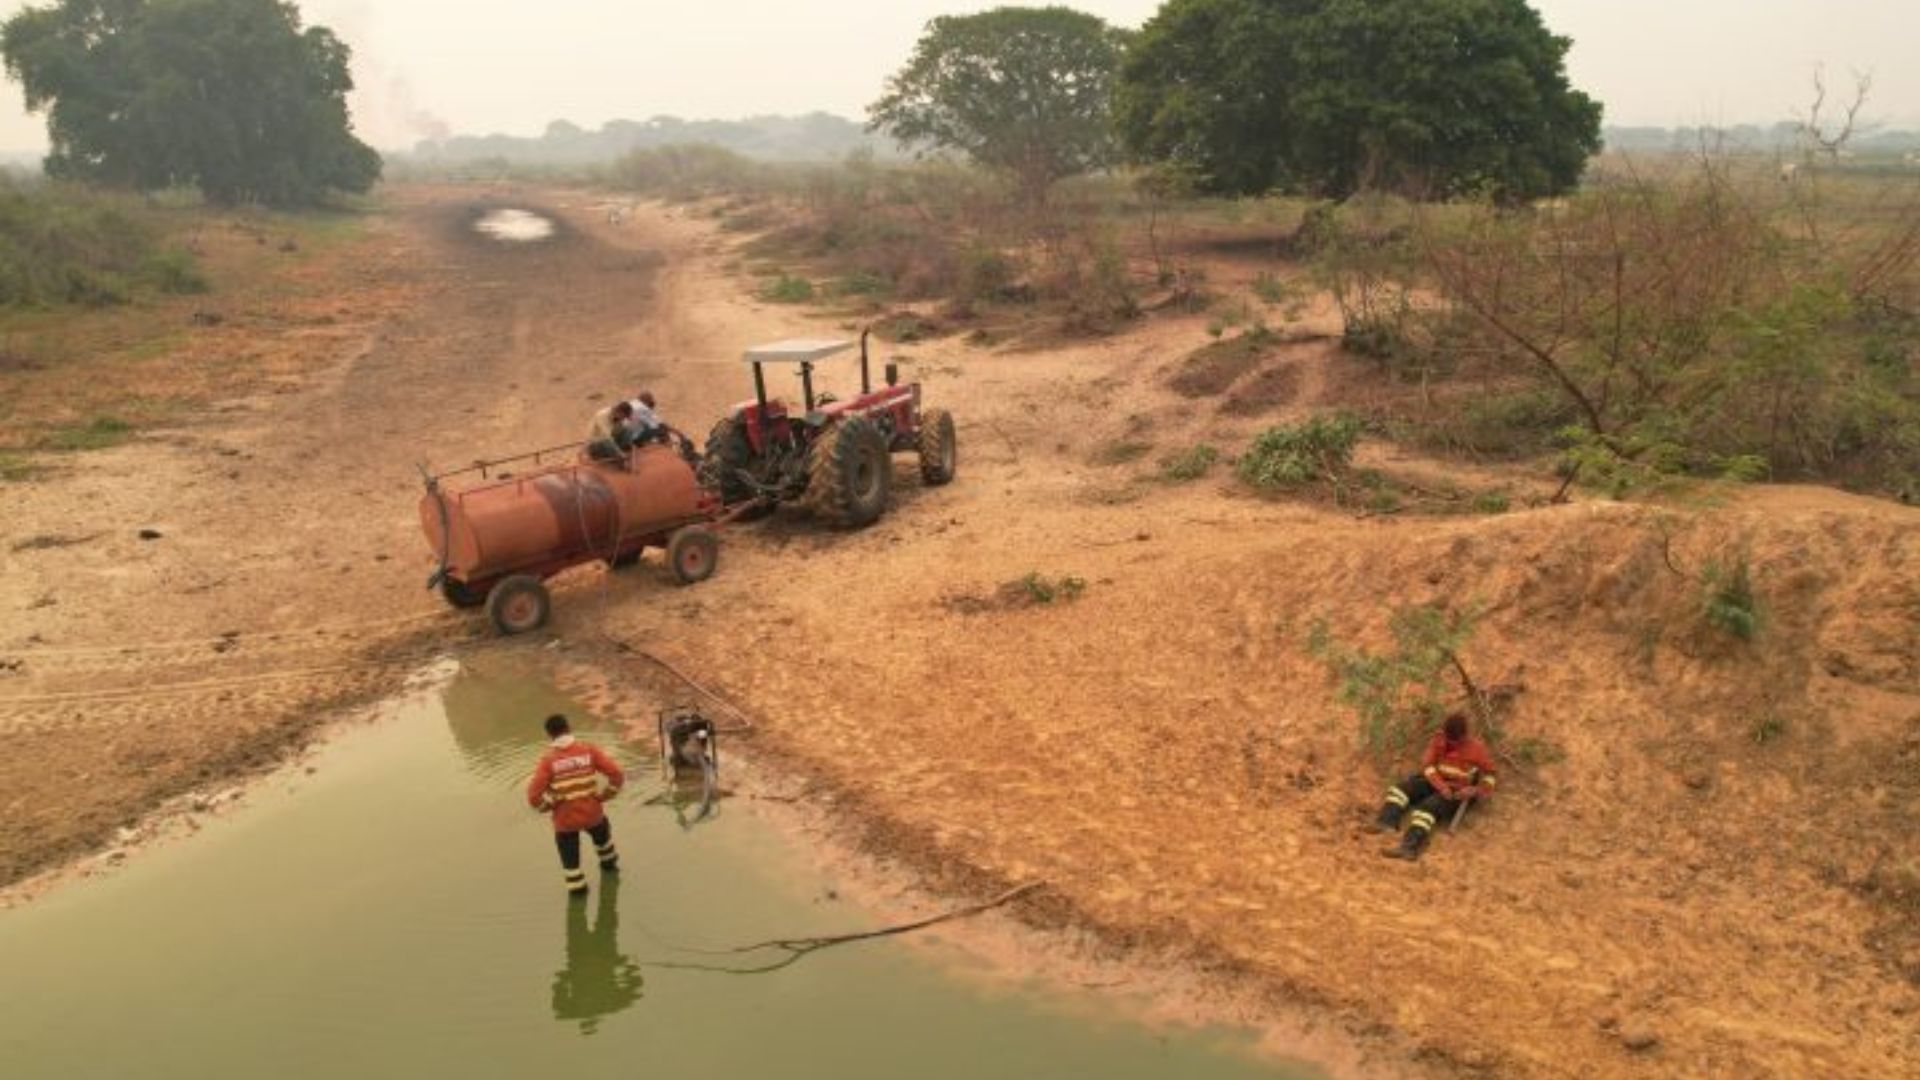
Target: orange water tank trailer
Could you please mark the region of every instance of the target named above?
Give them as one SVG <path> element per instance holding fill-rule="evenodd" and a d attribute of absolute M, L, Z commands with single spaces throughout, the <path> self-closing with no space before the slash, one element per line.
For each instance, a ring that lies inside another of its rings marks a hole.
<path fill-rule="evenodd" d="M 715 569 L 717 538 L 709 526 L 718 507 L 713 497 L 699 486 L 692 464 L 669 444 L 640 445 L 613 460 L 598 460 L 566 446 L 429 477 L 419 506 L 422 528 L 437 565 L 429 583 L 457 608 L 484 607 L 502 633 L 528 632 L 546 623 L 551 601 L 543 580 L 570 567 L 599 560 L 616 569 L 633 564 L 648 547 L 666 548 L 670 570 L 683 584 L 704 580 Z"/>

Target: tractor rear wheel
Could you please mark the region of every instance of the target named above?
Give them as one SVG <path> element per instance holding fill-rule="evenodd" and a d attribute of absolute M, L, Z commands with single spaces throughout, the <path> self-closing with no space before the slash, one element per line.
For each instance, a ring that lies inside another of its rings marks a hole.
<path fill-rule="evenodd" d="M 950 414 L 945 409 L 930 409 L 923 412 L 917 446 L 921 473 L 925 484 L 937 486 L 950 482 L 954 477 L 957 466 L 957 445 L 955 425 Z"/>
<path fill-rule="evenodd" d="M 550 613 L 551 601 L 549 592 L 538 578 L 530 575 L 513 575 L 495 585 L 488 596 L 486 606 L 488 618 L 500 633 L 511 636 L 536 630 L 546 623 Z"/>
<path fill-rule="evenodd" d="M 676 579 L 682 584 L 693 584 L 704 580 L 712 575 L 717 566 L 718 544 L 716 534 L 702 526 L 694 525 L 682 528 L 671 536 L 667 549 L 667 562 Z"/>
<path fill-rule="evenodd" d="M 842 527 L 862 527 L 879 518 L 886 508 L 891 486 L 891 460 L 887 441 L 876 425 L 863 417 L 851 417 L 838 423 L 820 435 L 811 448 L 807 497 L 811 510 Z"/>
<path fill-rule="evenodd" d="M 705 444 L 705 453 L 698 471 L 698 477 L 702 486 L 716 493 L 724 505 L 730 505 L 749 499 L 755 493 L 739 476 L 751 464 L 752 452 L 743 425 L 731 418 L 722 418 L 712 428 Z"/>

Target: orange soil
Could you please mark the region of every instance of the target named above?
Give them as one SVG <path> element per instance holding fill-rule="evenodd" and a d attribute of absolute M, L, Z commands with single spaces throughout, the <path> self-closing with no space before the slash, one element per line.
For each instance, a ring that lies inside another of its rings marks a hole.
<path fill-rule="evenodd" d="M 363 316 L 322 339 L 252 323 L 245 345 L 290 375 L 166 434 L 80 458 L 48 480 L 8 487 L 0 560 L 0 723 L 12 750 L 1 765 L 0 881 L 86 848 L 162 797 L 276 751 L 334 704 L 385 692 L 421 654 L 455 644 L 535 658 L 551 640 L 575 660 L 613 670 L 608 637 L 651 649 L 725 692 L 758 720 L 752 749 L 828 790 L 865 845 L 954 890 L 1041 877 L 1050 885 L 1025 918 L 1094 928 L 1111 949 L 1168 956 L 1264 992 L 1276 1011 L 1312 1010 L 1377 1043 L 1388 1072 L 1483 1070 L 1499 1075 L 1909 1075 L 1920 1066 L 1920 851 L 1908 822 L 1920 779 L 1920 512 L 1816 489 L 1756 489 L 1709 508 L 1586 503 L 1479 518 L 1369 517 L 1252 498 L 1215 473 L 1183 486 L 1153 480 L 1159 457 L 1203 441 L 1231 450 L 1275 418 L 1332 403 L 1340 355 L 1322 342 L 1285 348 L 1248 379 L 1288 364 L 1291 398 L 1245 416 L 1167 388 L 1179 359 L 1206 341 L 1204 316 L 1157 316 L 1118 337 L 1042 351 L 984 352 L 952 339 L 899 348 L 907 372 L 960 421 L 962 470 L 953 486 L 924 489 L 902 456 L 893 512 L 870 530 L 832 534 L 795 512 L 729 532 L 718 576 L 695 589 L 673 589 L 657 565 L 617 576 L 586 568 L 560 579 L 551 636 L 492 646 L 425 592 L 410 466 L 574 439 L 598 396 L 653 385 L 670 417 L 697 431 L 748 386 L 737 351 L 760 338 L 847 331 L 844 319 L 753 301 L 727 240 L 695 213 L 642 207 L 616 225 L 584 195 L 398 190 L 365 238 L 314 275 Z M 1317 617 L 1343 637 L 1380 641 L 1392 605 L 1438 599 L 1478 603 L 1486 614 L 1464 660 L 1483 682 L 1516 684 L 1511 731 L 1557 745 L 1565 760 L 1515 771 L 1498 802 L 1414 866 L 1384 860 L 1363 826 L 1387 778 L 1365 761 L 1303 636 Z M 1700 569 L 1746 551 L 1767 620 L 1753 644 L 1733 643 L 1702 620 Z M 550 208 L 572 226 L 547 248 L 503 250 L 466 237 L 461 214 L 482 197 Z M 1002 585 L 1034 572 L 1088 582 L 1079 598 L 1031 607 L 994 602 Z M 1533 483 L 1370 447 L 1372 460 L 1469 485 Z M 77 783 L 40 766 L 79 732 L 103 747 L 103 764 Z M 1123 440 L 1153 444 L 1137 462 L 1101 465 Z M 33 536 L 98 534 L 73 546 L 16 546 Z M 1322 304 L 1292 330 L 1335 330 Z M 602 685 L 590 697 L 618 716 L 619 689 Z"/>

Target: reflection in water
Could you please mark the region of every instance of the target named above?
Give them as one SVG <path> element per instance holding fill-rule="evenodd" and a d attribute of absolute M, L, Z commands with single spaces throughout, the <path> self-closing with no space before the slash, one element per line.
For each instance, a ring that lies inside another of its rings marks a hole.
<path fill-rule="evenodd" d="M 508 208 L 493 211 L 475 223 L 475 229 L 497 240 L 508 242 L 533 242 L 547 239 L 553 235 L 554 226 L 551 220 L 525 210 Z"/>
<path fill-rule="evenodd" d="M 631 1007 L 641 997 L 643 981 L 638 964 L 618 950 L 618 874 L 602 876 L 594 922 L 589 927 L 585 898 L 569 898 L 566 913 L 566 966 L 553 976 L 551 999 L 555 1020 L 579 1022 L 581 1035 L 594 1035 L 602 1018 Z"/>

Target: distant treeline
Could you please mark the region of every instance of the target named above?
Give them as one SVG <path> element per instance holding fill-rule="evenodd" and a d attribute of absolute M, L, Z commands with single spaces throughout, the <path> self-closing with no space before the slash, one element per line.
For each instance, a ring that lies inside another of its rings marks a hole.
<path fill-rule="evenodd" d="M 761 116 L 738 120 L 688 120 L 660 115 L 643 121 L 614 120 L 591 132 L 566 120 L 555 120 L 539 138 L 503 135 L 463 136 L 423 141 L 410 152 L 395 157 L 405 164 L 446 165 L 485 161 L 534 166 L 572 166 L 609 163 L 637 150 L 676 145 L 704 144 L 760 160 L 821 162 L 838 160 L 855 151 L 868 151 L 883 157 L 899 154 L 892 140 L 868 133 L 860 123 L 821 111 L 798 116 Z"/>
<path fill-rule="evenodd" d="M 518 166 L 570 167 L 611 163 L 637 150 L 696 144 L 724 149 L 751 159 L 781 162 L 833 162 L 861 150 L 883 159 L 902 156 L 899 146 L 886 136 L 870 133 L 858 122 L 821 111 L 798 116 L 760 116 L 737 120 L 688 120 L 662 115 L 641 121 L 615 120 L 591 131 L 564 120 L 556 120 L 538 137 L 501 135 L 461 136 L 420 142 L 412 151 L 390 156 L 399 164 L 429 166 L 488 162 Z M 1704 143 L 1721 152 L 1794 152 L 1804 146 L 1801 128 L 1794 122 L 1767 125 L 1748 124 L 1725 127 L 1663 127 L 1609 126 L 1603 129 L 1604 146 L 1611 151 L 1654 152 L 1698 150 Z M 1920 151 L 1920 131 L 1864 132 L 1853 139 L 1849 149 L 1858 156 L 1902 155 Z"/>
<path fill-rule="evenodd" d="M 1659 152 L 1699 150 L 1703 145 L 1718 152 L 1798 152 L 1806 146 L 1803 127 L 1791 121 L 1767 125 L 1744 124 L 1725 127 L 1655 127 L 1609 126 L 1603 128 L 1602 137 L 1606 150 L 1630 152 Z M 1895 130 L 1857 133 L 1848 144 L 1848 151 L 1857 156 L 1900 155 L 1920 150 L 1920 131 Z"/>

